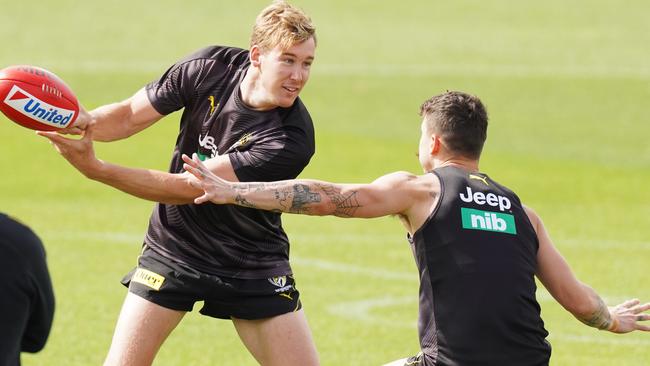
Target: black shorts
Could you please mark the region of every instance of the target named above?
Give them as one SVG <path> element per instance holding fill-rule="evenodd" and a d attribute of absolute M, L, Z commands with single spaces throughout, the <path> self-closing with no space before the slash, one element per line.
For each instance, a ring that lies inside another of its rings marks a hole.
<path fill-rule="evenodd" d="M 295 287 L 295 282 L 292 275 L 281 276 L 264 279 L 240 279 L 217 276 L 204 273 L 161 256 L 146 246 L 138 260 L 138 266 L 131 271 L 120 282 L 129 288 L 130 292 L 166 308 L 182 311 L 191 311 L 196 301 L 205 301 L 200 313 L 212 317 L 225 319 L 236 318 L 249 320 L 267 318 L 299 310 L 302 306 L 299 297 L 299 292 Z"/>

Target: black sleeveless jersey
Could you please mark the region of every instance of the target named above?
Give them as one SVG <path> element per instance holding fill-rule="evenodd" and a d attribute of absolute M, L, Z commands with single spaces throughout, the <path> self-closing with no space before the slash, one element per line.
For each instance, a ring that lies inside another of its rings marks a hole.
<path fill-rule="evenodd" d="M 271 181 L 293 179 L 302 171 L 314 153 L 314 134 L 312 120 L 299 97 L 290 108 L 277 108 L 267 111 L 252 110 L 241 100 L 240 85 L 249 64 L 248 51 L 238 48 L 214 46 L 203 49 L 176 63 L 158 80 L 145 86 L 149 99 L 156 110 L 164 115 L 183 108 L 179 131 L 169 171 L 174 174 L 183 172 L 181 154 L 197 153 L 202 159 L 227 154 L 239 181 Z M 282 227 L 280 214 L 232 205 L 216 205 L 208 203 L 200 205 L 189 204 L 184 205 L 156 204 L 144 242 L 159 254 L 207 273 L 236 278 L 263 278 L 291 274 L 288 239 Z"/>
<path fill-rule="evenodd" d="M 481 173 L 472 173 L 456 167 L 443 167 L 432 171 L 440 180 L 441 192 L 437 205 L 423 226 L 414 233 L 411 241 L 420 276 L 419 331 L 421 347 L 428 365 L 548 365 L 551 349 L 545 338 L 548 334 L 540 316 L 540 307 L 535 297 L 538 241 L 536 234 L 516 194 Z"/>

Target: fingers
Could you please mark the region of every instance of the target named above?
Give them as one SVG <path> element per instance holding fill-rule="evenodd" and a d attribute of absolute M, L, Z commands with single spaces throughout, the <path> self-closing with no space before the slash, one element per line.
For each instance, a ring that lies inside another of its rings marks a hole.
<path fill-rule="evenodd" d="M 58 130 L 58 133 L 62 134 L 77 135 L 81 135 L 83 132 L 83 130 L 78 127 L 70 127 L 64 129 Z"/>
<path fill-rule="evenodd" d="M 650 303 L 647 303 L 640 305 L 635 308 L 638 309 L 638 312 L 642 312 L 650 310 Z"/>
<path fill-rule="evenodd" d="M 200 180 L 205 179 L 205 176 L 201 171 L 187 163 L 183 164 L 184 169 L 195 177 Z M 194 186 L 196 183 L 196 187 L 200 189 L 200 183 L 196 181 L 191 181 L 190 183 Z"/>
<path fill-rule="evenodd" d="M 194 201 L 195 204 L 200 204 L 211 201 L 210 200 L 209 197 L 207 193 L 205 193 L 205 194 L 201 196 L 196 198 Z"/>
<path fill-rule="evenodd" d="M 64 144 L 68 141 L 70 141 L 70 139 L 68 139 L 60 135 L 56 132 L 52 131 L 36 131 L 36 134 L 40 136 L 44 137 L 56 144 Z"/>
<path fill-rule="evenodd" d="M 82 140 L 87 141 L 89 140 L 92 141 L 92 139 L 94 131 L 94 126 L 93 124 L 89 124 L 85 130 L 83 131 L 83 135 Z"/>
<path fill-rule="evenodd" d="M 184 154 L 182 154 L 182 160 L 188 165 L 194 167 L 196 166 L 196 164 L 188 155 Z"/>
<path fill-rule="evenodd" d="M 640 303 L 640 300 L 638 299 L 630 299 L 617 306 L 618 307 L 630 308 L 631 307 L 636 305 Z"/>
<path fill-rule="evenodd" d="M 646 332 L 650 332 L 650 326 L 639 324 L 637 324 L 636 327 L 637 330 L 646 331 Z"/>
<path fill-rule="evenodd" d="M 636 321 L 643 321 L 650 320 L 650 314 L 637 314 L 636 317 Z"/>

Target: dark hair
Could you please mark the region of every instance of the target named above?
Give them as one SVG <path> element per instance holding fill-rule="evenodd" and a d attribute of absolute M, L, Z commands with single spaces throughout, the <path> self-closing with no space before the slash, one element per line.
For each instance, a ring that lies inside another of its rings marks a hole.
<path fill-rule="evenodd" d="M 420 108 L 420 114 L 425 120 L 428 131 L 439 134 L 450 151 L 474 159 L 479 159 L 487 134 L 488 116 L 485 108 L 479 98 L 462 92 L 454 91 L 448 91 L 442 94 L 434 96 L 424 102 Z"/>

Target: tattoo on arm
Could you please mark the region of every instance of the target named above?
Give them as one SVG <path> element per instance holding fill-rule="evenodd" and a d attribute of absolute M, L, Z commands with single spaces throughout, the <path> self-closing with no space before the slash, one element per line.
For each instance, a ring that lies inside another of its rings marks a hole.
<path fill-rule="evenodd" d="M 342 217 L 352 217 L 357 209 L 361 207 L 356 197 L 357 191 L 352 191 L 346 194 L 341 194 L 340 189 L 332 185 L 322 184 L 316 185 L 325 193 L 334 205 L 334 215 Z"/>
<path fill-rule="evenodd" d="M 237 194 L 237 195 L 235 198 L 235 202 L 236 204 L 244 207 L 253 208 L 257 208 L 257 206 L 251 202 L 245 199 L 241 194 Z"/>
<path fill-rule="evenodd" d="M 287 210 L 288 206 L 288 202 L 287 202 L 290 196 L 290 192 L 286 190 L 284 190 L 276 189 L 274 192 L 274 196 L 280 206 L 281 207 L 277 210 L 281 212 Z"/>
<path fill-rule="evenodd" d="M 612 320 L 609 310 L 607 306 L 602 299 L 603 298 L 597 297 L 598 305 L 596 310 L 584 318 L 580 317 L 578 319 L 586 325 L 600 329 L 607 329 L 611 326 Z"/>
<path fill-rule="evenodd" d="M 235 204 L 246 207 L 259 209 L 263 207 L 274 212 L 288 212 L 302 214 L 331 214 L 342 217 L 352 217 L 360 206 L 357 197 L 358 191 L 351 191 L 341 194 L 341 188 L 333 184 L 323 184 L 312 182 L 277 182 L 273 183 L 241 183 L 236 186 Z M 267 192 L 271 194 L 271 207 L 246 195 L 258 192 L 262 193 Z M 317 203 L 327 204 L 327 208 L 321 207 L 317 211 L 313 205 Z"/>
<path fill-rule="evenodd" d="M 305 184 L 293 184 L 293 200 L 289 212 L 296 213 L 308 213 L 309 209 L 308 204 L 321 201 L 321 197 L 320 193 L 310 191 L 310 187 Z"/>

